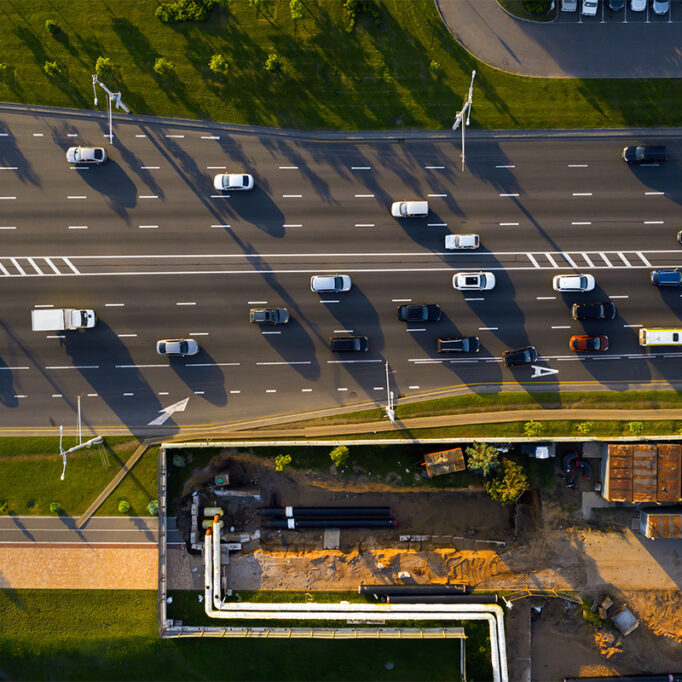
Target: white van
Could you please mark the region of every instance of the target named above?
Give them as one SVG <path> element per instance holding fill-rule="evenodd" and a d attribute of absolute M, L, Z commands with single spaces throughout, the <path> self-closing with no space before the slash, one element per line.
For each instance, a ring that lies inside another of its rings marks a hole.
<path fill-rule="evenodd" d="M 400 202 L 394 202 L 391 207 L 391 212 L 392 216 L 397 218 L 410 217 L 425 217 L 429 214 L 428 201 L 402 201 Z"/>
<path fill-rule="evenodd" d="M 641 346 L 677 345 L 682 345 L 682 329 L 666 328 L 655 328 L 649 329 L 643 328 L 639 330 L 639 342 Z"/>

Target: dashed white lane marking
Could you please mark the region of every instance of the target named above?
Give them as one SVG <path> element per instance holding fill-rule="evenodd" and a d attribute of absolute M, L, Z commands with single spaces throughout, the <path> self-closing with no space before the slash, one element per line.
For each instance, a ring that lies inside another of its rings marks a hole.
<path fill-rule="evenodd" d="M 309 388 L 305 388 L 301 389 L 301 392 L 312 392 L 313 389 Z"/>
<path fill-rule="evenodd" d="M 373 194 L 354 194 L 355 198 L 374 198 L 375 195 Z"/>
<path fill-rule="evenodd" d="M 515 165 L 496 165 L 495 168 L 502 169 L 516 168 L 515 167 Z"/>
<path fill-rule="evenodd" d="M 480 326 L 479 331 L 496 331 L 500 329 L 497 327 L 481 327 Z"/>
<path fill-rule="evenodd" d="M 55 398 L 62 398 L 63 396 L 63 394 L 52 394 L 52 397 Z"/>
<path fill-rule="evenodd" d="M 440 170 L 445 169 L 445 166 L 425 166 L 424 168 L 427 170 Z"/>
<path fill-rule="evenodd" d="M 165 137 L 168 138 L 172 138 L 181 139 L 185 137 L 183 133 L 183 135 L 179 134 L 166 134 Z"/>
<path fill-rule="evenodd" d="M 53 335 L 47 335 L 46 338 L 49 339 L 60 339 L 65 338 L 65 335 L 63 334 L 57 334 Z"/>
<path fill-rule="evenodd" d="M 67 137 L 77 137 L 78 135 L 78 133 L 67 133 Z"/>
<path fill-rule="evenodd" d="M 406 328 L 406 331 L 409 332 L 426 332 L 426 328 Z"/>
<path fill-rule="evenodd" d="M 138 336 L 138 334 L 136 333 L 127 333 L 123 334 L 118 334 L 117 336 L 120 338 L 133 338 Z"/>
<path fill-rule="evenodd" d="M 536 300 L 556 300 L 556 297 L 554 296 L 538 296 L 537 295 Z"/>
<path fill-rule="evenodd" d="M 125 306 L 125 303 L 105 303 L 105 307 L 121 307 Z"/>
<path fill-rule="evenodd" d="M 68 194 L 67 199 L 72 200 L 82 200 L 87 199 L 87 196 L 85 195 L 69 195 Z"/>
<path fill-rule="evenodd" d="M 392 302 L 410 302 L 414 299 L 408 298 L 404 299 L 392 299 Z"/>
<path fill-rule="evenodd" d="M 385 387 L 381 386 L 376 386 L 372 388 L 374 389 L 373 390 L 377 391 L 377 390 L 381 391 L 385 389 Z"/>
<path fill-rule="evenodd" d="M 353 166 L 352 165 L 351 170 L 371 170 L 371 167 L 369 166 Z"/>
<path fill-rule="evenodd" d="M 416 390 L 420 388 L 420 386 L 418 385 L 411 385 L 407 387 L 410 389 L 415 390 Z"/>
<path fill-rule="evenodd" d="M 18 370 L 27 370 L 30 368 L 27 366 L 2 366 L 4 367 L 0 367 L 0 370 L 5 370 L 9 371 Z"/>
<path fill-rule="evenodd" d="M 209 226 L 212 228 L 228 228 L 232 227 L 228 224 L 213 224 Z"/>
<path fill-rule="evenodd" d="M 134 396 L 134 393 L 132 392 L 124 392 L 123 395 L 125 397 L 130 397 Z"/>
<path fill-rule="evenodd" d="M 571 222 L 571 225 L 583 226 L 584 225 L 590 225 L 593 223 L 590 221 L 575 221 Z"/>
<path fill-rule="evenodd" d="M 624 324 L 623 327 L 626 328 L 640 328 L 644 326 L 641 324 Z"/>
<path fill-rule="evenodd" d="M 502 226 L 518 226 L 519 224 L 519 222 L 500 222 L 499 225 Z"/>
<path fill-rule="evenodd" d="M 168 368 L 171 366 L 167 364 L 123 364 L 113 366 L 117 369 L 123 369 L 154 368 Z"/>
<path fill-rule="evenodd" d="M 353 333 L 353 330 L 351 329 L 337 329 L 339 330 L 334 330 L 333 333 Z"/>
<path fill-rule="evenodd" d="M 161 168 L 158 166 L 141 166 L 140 169 L 149 170 L 157 170 Z"/>
<path fill-rule="evenodd" d="M 588 164 L 568 164 L 568 167 L 571 168 L 584 168 L 588 167 Z"/>
<path fill-rule="evenodd" d="M 0 230 L 15 230 L 17 229 L 16 226 L 0 226 Z"/>
<path fill-rule="evenodd" d="M 68 229 L 78 229 L 76 230 L 88 229 L 88 226 L 86 225 L 70 225 L 69 224 Z"/>
<path fill-rule="evenodd" d="M 202 134 L 201 139 L 216 140 L 220 139 L 220 136 L 212 135 L 203 135 Z"/>
<path fill-rule="evenodd" d="M 19 399 L 22 398 L 27 398 L 27 395 L 23 394 L 15 394 L 14 397 L 15 398 Z"/>
<path fill-rule="evenodd" d="M 9 133 L 0 133 L 0 137 L 8 137 L 9 135 Z"/>
<path fill-rule="evenodd" d="M 464 299 L 466 302 L 483 301 L 486 299 L 483 297 L 465 297 Z"/>
<path fill-rule="evenodd" d="M 0 200 L 16 200 L 16 196 L 0 196 Z"/>
<path fill-rule="evenodd" d="M 282 227 L 285 228 L 289 228 L 302 227 L 302 224 L 283 224 Z"/>
<path fill-rule="evenodd" d="M 308 365 L 312 364 L 312 361 L 294 361 L 290 362 L 284 361 L 269 361 L 267 362 L 256 362 L 256 366 L 264 366 L 287 365 Z"/>
<path fill-rule="evenodd" d="M 275 389 L 266 389 L 265 392 L 268 393 L 275 393 L 278 391 Z"/>
<path fill-rule="evenodd" d="M 648 221 L 643 221 L 643 224 L 647 225 L 656 224 L 664 224 L 664 221 L 662 220 L 652 220 Z"/>
<path fill-rule="evenodd" d="M 555 326 L 551 326 L 551 329 L 569 329 L 571 328 L 570 325 L 557 325 Z"/>
<path fill-rule="evenodd" d="M 337 388 L 337 391 L 348 391 L 348 388 L 346 387 L 341 387 Z"/>
<path fill-rule="evenodd" d="M 247 301 L 247 304 L 251 305 L 258 304 L 267 304 L 268 302 L 267 300 L 263 301 L 257 300 L 259 301 Z"/>
<path fill-rule="evenodd" d="M 37 308 L 53 308 L 54 306 L 54 304 L 36 304 L 32 307 Z"/>
<path fill-rule="evenodd" d="M 158 195 L 139 195 L 138 199 L 157 199 L 159 198 Z"/>
<path fill-rule="evenodd" d="M 96 393 L 90 393 L 86 394 L 86 397 L 98 397 L 98 394 Z"/>
<path fill-rule="evenodd" d="M 282 170 L 297 170 L 298 168 L 298 166 L 279 166 L 279 169 Z"/>
<path fill-rule="evenodd" d="M 427 197 L 430 198 L 439 198 L 446 197 L 449 195 L 445 194 L 428 194 Z"/>
<path fill-rule="evenodd" d="M 241 362 L 224 362 L 222 363 L 186 363 L 185 367 L 207 367 L 228 366 L 240 366 Z"/>
<path fill-rule="evenodd" d="M 286 194 L 282 195 L 282 198 L 302 198 L 303 195 L 301 194 Z"/>
<path fill-rule="evenodd" d="M 44 135 L 44 133 L 33 133 L 33 137 L 43 137 Z"/>
<path fill-rule="evenodd" d="M 369 224 L 365 223 L 363 224 L 356 224 L 353 226 L 358 227 L 375 227 L 375 224 Z"/>
<path fill-rule="evenodd" d="M 158 229 L 159 226 L 157 225 L 139 225 L 138 228 L 141 229 Z"/>
<path fill-rule="evenodd" d="M 195 302 L 176 302 L 176 306 L 193 306 L 198 304 Z"/>
<path fill-rule="evenodd" d="M 74 369 L 78 370 L 87 369 L 99 369 L 99 365 L 90 365 L 82 366 L 70 365 L 65 366 L 45 366 L 45 370 L 70 370 Z"/>
<path fill-rule="evenodd" d="M 320 303 L 327 304 L 337 304 L 341 301 L 337 300 L 321 300 Z"/>
<path fill-rule="evenodd" d="M 147 137 L 146 134 L 135 134 L 135 137 L 138 138 L 145 138 Z"/>
<path fill-rule="evenodd" d="M 628 299 L 629 297 L 629 295 L 613 295 L 608 298 L 615 299 Z"/>
<path fill-rule="evenodd" d="M 241 390 L 230 390 L 230 394 L 240 394 L 241 392 Z"/>
<path fill-rule="evenodd" d="M 225 166 L 207 166 L 206 168 L 210 170 L 222 170 L 228 168 Z"/>
<path fill-rule="evenodd" d="M 189 336 L 208 336 L 209 334 L 209 332 L 189 332 Z"/>
<path fill-rule="evenodd" d="M 648 192 L 644 192 L 645 196 L 661 196 L 665 195 L 665 192 L 659 191 L 646 191 Z"/>
<path fill-rule="evenodd" d="M 430 227 L 438 226 L 441 227 L 447 227 L 447 223 L 428 223 L 427 226 Z"/>
<path fill-rule="evenodd" d="M 165 396 L 169 395 L 169 392 L 159 392 L 158 395 L 161 396 Z"/>
<path fill-rule="evenodd" d="M 11 166 L 7 167 L 0 167 L 0 170 L 17 170 L 17 167 L 15 166 Z"/>
<path fill-rule="evenodd" d="M 203 395 L 206 393 L 203 391 L 194 391 L 194 394 L 199 395 Z"/>
<path fill-rule="evenodd" d="M 265 335 L 279 335 L 283 332 L 279 331 L 262 331 L 262 334 Z"/>
<path fill-rule="evenodd" d="M 328 360 L 326 364 L 349 364 L 370 363 L 382 363 L 385 361 L 381 359 L 376 359 L 372 360 Z"/>
<path fill-rule="evenodd" d="M 572 196 L 577 197 L 588 196 L 592 196 L 592 192 L 574 192 L 573 191 Z"/>
<path fill-rule="evenodd" d="M 499 196 L 502 197 L 518 197 L 519 195 L 519 193 L 500 193 Z"/>

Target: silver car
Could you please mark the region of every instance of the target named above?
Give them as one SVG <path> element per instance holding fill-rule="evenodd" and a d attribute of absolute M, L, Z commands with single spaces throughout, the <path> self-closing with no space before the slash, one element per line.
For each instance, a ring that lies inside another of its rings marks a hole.
<path fill-rule="evenodd" d="M 562 0 L 561 5 L 561 11 L 568 12 L 573 12 L 577 11 L 578 4 L 578 0 Z"/>
<path fill-rule="evenodd" d="M 159 355 L 189 356 L 196 355 L 199 351 L 199 344 L 193 339 L 168 339 L 157 341 L 156 350 Z"/>
<path fill-rule="evenodd" d="M 654 13 L 658 15 L 663 15 L 668 13 L 670 9 L 670 0 L 652 0 L 652 8 Z"/>
<path fill-rule="evenodd" d="M 101 147 L 84 147 L 79 146 L 75 147 L 70 147 L 66 153 L 66 158 L 69 163 L 96 164 L 101 164 L 107 162 L 107 154 L 105 149 Z"/>
<path fill-rule="evenodd" d="M 248 174 L 217 174 L 214 179 L 214 189 L 221 191 L 241 191 L 254 189 L 254 180 L 252 175 Z"/>
<path fill-rule="evenodd" d="M 333 293 L 346 292 L 351 289 L 351 278 L 347 275 L 335 274 L 337 275 L 315 275 L 311 277 L 310 283 L 310 287 L 313 292 L 322 293 Z"/>

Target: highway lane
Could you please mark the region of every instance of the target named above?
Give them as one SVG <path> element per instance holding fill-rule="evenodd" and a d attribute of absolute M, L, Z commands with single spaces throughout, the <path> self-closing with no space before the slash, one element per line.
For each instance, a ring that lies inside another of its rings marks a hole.
<path fill-rule="evenodd" d="M 109 165 L 82 171 L 69 168 L 62 153 L 70 143 L 101 140 L 102 130 L 96 123 L 13 114 L 1 117 L 9 134 L 0 141 L 2 191 L 0 273 L 5 275 L 0 338 L 0 409 L 11 424 L 58 424 L 72 419 L 75 396 L 81 392 L 87 424 L 145 426 L 167 406 L 190 397 L 186 411 L 175 413 L 167 424 L 211 423 L 385 397 L 384 361 L 390 362 L 392 389 L 406 395 L 462 384 L 486 384 L 495 391 L 506 383 L 593 381 L 601 385 L 681 379 L 674 348 L 646 354 L 637 344 L 637 325 L 678 324 L 680 294 L 655 290 L 647 284 L 649 267 L 678 264 L 679 140 L 667 140 L 672 159 L 664 166 L 630 169 L 618 157 L 626 138 L 614 136 L 472 137 L 467 146 L 468 169 L 460 173 L 458 145 L 447 142 L 314 142 L 247 134 L 210 139 L 212 131 L 132 123 L 119 125 Z M 579 299 L 615 297 L 620 318 L 584 329 L 610 333 L 612 350 L 603 356 L 578 358 L 567 350 L 568 337 L 584 328 L 569 317 L 570 299 L 552 293 L 551 278 L 560 268 L 593 271 L 602 289 Z M 30 331 L 28 310 L 35 305 L 95 307 L 101 322 L 94 331 L 53 339 Z M 259 189 L 226 199 L 214 197 L 210 179 L 223 167 L 253 171 Z M 500 283 L 494 292 L 464 294 L 451 289 L 451 272 L 468 268 L 494 269 Z M 441 304 L 446 318 L 438 325 L 408 326 L 395 319 L 395 305 L 406 300 Z M 532 367 L 509 371 L 498 360 L 503 349 L 534 342 L 543 357 L 538 365 L 560 372 L 535 376 Z M 308 290 L 309 275 L 325 271 L 351 273 L 355 286 L 350 295 L 319 297 Z M 483 349 L 477 357 L 446 358 L 435 355 L 436 338 L 461 333 L 480 335 Z M 329 335 L 351 329 L 370 338 L 370 351 L 361 358 L 333 358 L 327 347 Z M 194 335 L 204 350 L 194 358 L 167 361 L 153 353 L 156 338 Z M 286 329 L 257 329 L 247 321 L 249 306 L 286 304 L 294 318 Z M 432 213 L 426 220 L 396 221 L 387 212 L 392 199 L 429 197 Z M 443 235 L 464 230 L 480 232 L 484 246 L 478 253 L 444 253 Z"/>

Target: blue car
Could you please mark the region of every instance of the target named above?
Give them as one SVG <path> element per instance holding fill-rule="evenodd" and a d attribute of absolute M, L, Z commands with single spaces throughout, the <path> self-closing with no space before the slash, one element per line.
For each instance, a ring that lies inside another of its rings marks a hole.
<path fill-rule="evenodd" d="M 662 269 L 651 271 L 651 283 L 655 286 L 671 286 L 678 287 L 682 286 L 682 268 L 674 268 L 670 269 Z"/>

